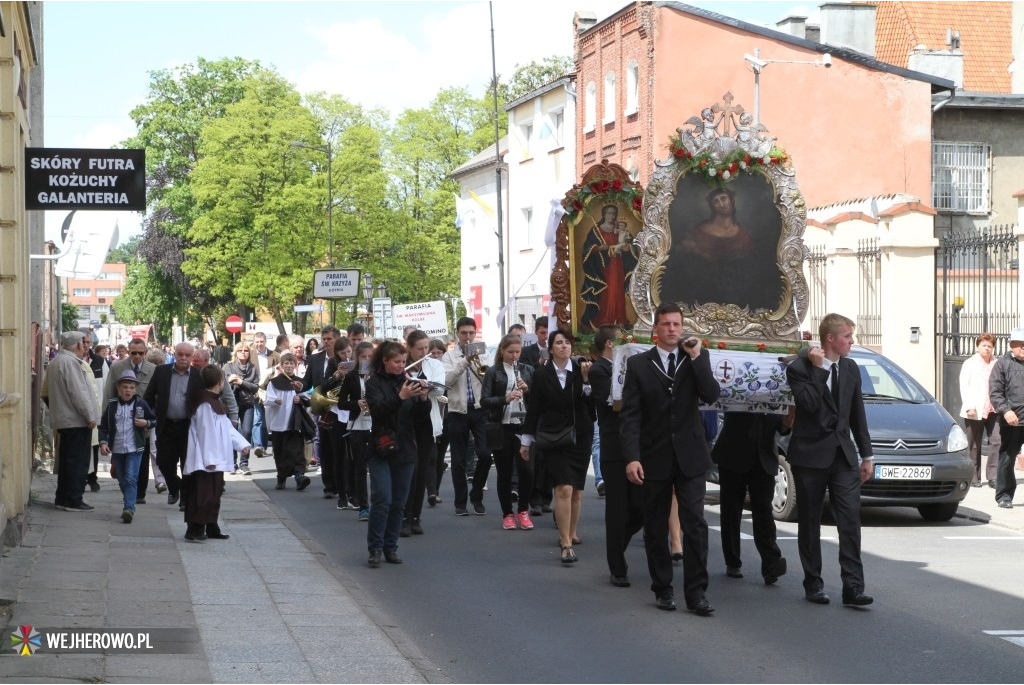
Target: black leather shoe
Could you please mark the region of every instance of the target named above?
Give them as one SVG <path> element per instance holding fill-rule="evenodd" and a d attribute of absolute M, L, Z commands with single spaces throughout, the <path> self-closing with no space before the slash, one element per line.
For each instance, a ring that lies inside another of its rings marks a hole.
<path fill-rule="evenodd" d="M 996 481 L 994 480 L 988 480 L 988 486 L 993 489 L 997 488 L 996 487 Z"/>
<path fill-rule="evenodd" d="M 692 602 L 687 602 L 687 609 L 703 617 L 710 616 L 715 610 L 714 608 L 706 598 L 702 597 L 697 600 Z"/>
<path fill-rule="evenodd" d="M 410 530 L 413 535 L 420 535 L 424 534 L 424 530 L 419 519 L 415 519 L 411 521 Z"/>
<path fill-rule="evenodd" d="M 674 565 L 680 565 L 683 561 L 684 557 L 682 552 L 671 553 L 671 559 Z"/>
<path fill-rule="evenodd" d="M 410 521 L 404 520 L 400 530 L 400 537 L 411 537 L 412 534 Z"/>
<path fill-rule="evenodd" d="M 873 603 L 873 597 L 867 595 L 860 591 L 850 592 L 851 593 L 843 592 L 842 602 L 844 606 L 865 607 Z"/>
<path fill-rule="evenodd" d="M 621 576 L 611 575 L 611 584 L 616 587 L 630 587 L 631 584 L 629 579 L 626 575 Z"/>
<path fill-rule="evenodd" d="M 376 568 L 381 566 L 382 560 L 382 550 L 371 550 L 369 553 L 368 562 L 368 566 L 372 568 Z"/>
<path fill-rule="evenodd" d="M 830 597 L 821 589 L 814 591 L 806 591 L 805 596 L 807 601 L 817 604 L 826 605 L 830 603 Z"/>
<path fill-rule="evenodd" d="M 744 577 L 743 573 L 739 567 L 727 567 L 726 573 L 727 577 L 732 578 L 740 579 Z"/>
<path fill-rule="evenodd" d="M 207 533 L 206 536 L 209 539 L 225 540 L 230 538 L 230 534 L 217 533 L 215 534 Z"/>
<path fill-rule="evenodd" d="M 661 610 L 672 611 L 676 610 L 677 607 L 672 593 L 666 593 L 656 598 L 656 607 Z"/>
<path fill-rule="evenodd" d="M 383 554 L 384 558 L 387 563 L 396 564 L 401 564 L 402 560 L 398 555 L 396 550 L 384 550 Z"/>
<path fill-rule="evenodd" d="M 772 585 L 776 583 L 781 576 L 786 574 L 787 570 L 787 563 L 785 558 L 780 557 L 764 575 L 764 581 L 766 585 Z"/>
<path fill-rule="evenodd" d="M 297 479 L 297 491 L 303 491 L 311 484 L 311 480 L 307 476 L 302 476 Z"/>
<path fill-rule="evenodd" d="M 179 493 L 172 493 L 168 492 L 167 501 L 168 505 L 172 505 L 177 503 L 179 499 Z"/>

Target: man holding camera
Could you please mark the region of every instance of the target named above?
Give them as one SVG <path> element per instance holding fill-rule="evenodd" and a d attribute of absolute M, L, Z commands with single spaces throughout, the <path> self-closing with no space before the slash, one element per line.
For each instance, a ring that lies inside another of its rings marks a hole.
<path fill-rule="evenodd" d="M 712 373 L 709 355 L 696 337 L 683 338 L 682 312 L 678 305 L 666 303 L 659 306 L 654 315 L 656 347 L 628 359 L 620 418 L 622 443 L 627 479 L 644 489 L 644 533 L 645 547 L 657 608 L 665 610 L 676 610 L 672 584 L 673 568 L 668 545 L 668 526 L 673 490 L 676 494 L 683 534 L 684 558 L 684 595 L 687 608 L 701 616 L 710 616 L 715 610 L 705 596 L 707 585 L 708 526 L 704 517 L 705 475 L 712 463 L 699 411 L 699 403 L 714 403 L 720 395 L 720 388 Z"/>

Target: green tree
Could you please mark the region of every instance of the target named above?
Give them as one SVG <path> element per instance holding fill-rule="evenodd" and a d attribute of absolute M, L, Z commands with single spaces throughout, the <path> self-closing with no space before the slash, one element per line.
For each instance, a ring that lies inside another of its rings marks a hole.
<path fill-rule="evenodd" d="M 126 286 L 121 295 L 114 299 L 113 306 L 119 321 L 126 324 L 140 324 L 147 323 L 156 324 L 157 331 L 170 331 L 174 317 L 180 313 L 182 303 L 180 292 L 158 268 L 150 267 L 144 260 L 136 259 L 128 262 L 126 269 Z"/>
<path fill-rule="evenodd" d="M 70 331 L 78 329 L 78 315 L 79 311 L 77 306 L 65 301 L 61 303 L 61 318 L 63 331 Z"/>
<path fill-rule="evenodd" d="M 568 74 L 576 72 L 573 60 L 567 56 L 552 55 L 544 58 L 539 62 L 535 61 L 522 65 L 517 64 L 511 78 L 505 83 L 501 82 L 500 75 L 498 90 L 500 104 L 505 104 L 513 101 L 542 86 Z"/>
<path fill-rule="evenodd" d="M 142 240 L 142 235 L 136 235 L 114 248 L 108 255 L 106 263 L 128 263 L 138 258 L 139 246 Z"/>
<path fill-rule="evenodd" d="M 243 83 L 244 96 L 226 108 L 222 116 L 207 123 L 201 135 L 199 160 L 189 178 L 196 202 L 197 215 L 186 233 L 188 244 L 182 270 L 190 280 L 216 298 L 228 298 L 253 308 L 261 305 L 271 311 L 283 332 L 283 315 L 291 315 L 291 306 L 305 298 L 311 289 L 313 267 L 324 262 L 326 242 L 323 236 L 324 217 L 323 202 L 310 173 L 297 165 L 287 165 L 292 141 L 314 140 L 318 134 L 317 123 L 292 86 L 274 72 L 260 71 Z"/>

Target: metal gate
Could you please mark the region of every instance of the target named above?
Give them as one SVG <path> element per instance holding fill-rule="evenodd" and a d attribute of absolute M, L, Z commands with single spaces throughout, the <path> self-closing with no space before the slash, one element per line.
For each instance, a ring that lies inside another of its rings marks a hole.
<path fill-rule="evenodd" d="M 942 403 L 956 417 L 960 411 L 959 372 L 964 360 L 973 354 L 977 336 L 984 332 L 992 333 L 996 338 L 995 354 L 999 356 L 1007 352 L 1010 329 L 1021 325 L 1021 314 L 1019 310 L 1019 242 L 1013 225 L 987 227 L 977 230 L 953 231 L 942 237 L 936 253 L 937 276 L 936 311 L 939 319 L 936 328 L 942 361 L 938 386 L 942 389 Z"/>
<path fill-rule="evenodd" d="M 881 252 L 877 238 L 858 240 L 856 253 L 859 267 L 859 284 L 857 326 L 856 337 L 859 344 L 879 348 L 882 344 L 881 317 L 881 294 L 880 290 L 881 268 Z"/>
<path fill-rule="evenodd" d="M 814 338 L 818 340 L 818 331 L 822 319 L 827 312 L 827 259 L 824 245 L 817 245 L 808 248 L 805 253 L 805 261 L 808 271 L 808 324 Z"/>

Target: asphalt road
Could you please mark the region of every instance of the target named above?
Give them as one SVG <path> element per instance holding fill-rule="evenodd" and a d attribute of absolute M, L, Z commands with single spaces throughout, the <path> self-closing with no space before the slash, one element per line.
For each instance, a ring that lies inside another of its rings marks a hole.
<path fill-rule="evenodd" d="M 272 460 L 257 460 L 253 478 L 327 551 L 332 562 L 381 608 L 447 676 L 457 682 L 1019 682 L 1024 657 L 1024 584 L 1020 579 L 1024 536 L 1004 528 L 957 519 L 945 524 L 925 523 L 913 509 L 863 509 L 863 554 L 868 591 L 877 601 L 869 611 L 841 607 L 835 528 L 823 526 L 824 578 L 834 603 L 823 607 L 804 601 L 796 545 L 796 524 L 780 524 L 780 543 L 791 569 L 774 587 L 763 586 L 752 539 L 743 541 L 747 578 L 736 580 L 725 577 L 717 529 L 711 531 L 708 596 L 718 611 L 709 619 L 684 611 L 666 612 L 655 610 L 642 544 L 636 538 L 627 553 L 633 587 L 611 587 L 604 557 L 603 504 L 591 486 L 584 498 L 578 564 L 559 564 L 557 534 L 549 514 L 531 531 L 502 531 L 492 471 L 485 516 L 454 517 L 450 471 L 442 488 L 443 504 L 423 512 L 424 535 L 400 540 L 401 564 L 367 568 L 365 525 L 321 496 L 318 477 L 306 493 L 273 491 Z M 718 525 L 718 507 L 708 504 L 708 525 Z M 681 601 L 682 568 L 676 567 L 677 600 Z"/>

